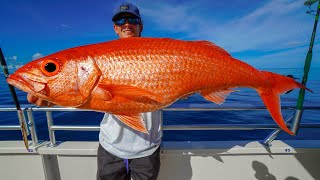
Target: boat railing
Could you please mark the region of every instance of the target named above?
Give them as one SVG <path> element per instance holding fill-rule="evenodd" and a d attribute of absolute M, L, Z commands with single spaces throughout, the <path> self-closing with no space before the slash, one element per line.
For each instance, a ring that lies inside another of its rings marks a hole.
<path fill-rule="evenodd" d="M 55 131 L 61 131 L 59 130 L 70 131 L 100 131 L 100 126 L 66 125 L 55 125 L 52 115 L 52 112 L 60 111 L 88 111 L 90 110 L 85 110 L 73 108 L 51 107 L 28 107 L 20 109 L 24 112 L 22 117 L 18 116 L 19 122 L 23 122 L 28 125 L 27 129 L 28 135 L 31 134 L 32 145 L 36 147 L 39 143 L 34 118 L 34 112 L 41 111 L 46 113 L 46 118 L 48 126 L 48 131 L 50 143 L 47 145 L 52 147 L 57 145 Z M 281 130 L 276 124 L 241 124 L 212 124 L 190 125 L 163 125 L 163 130 L 247 130 L 270 129 L 275 130 L 269 134 L 264 140 L 259 142 L 265 145 L 269 145 L 277 136 Z M 250 107 L 226 107 L 222 108 L 166 108 L 161 110 L 161 122 L 163 119 L 162 115 L 164 111 L 260 111 L 267 109 L 264 107 L 258 107 L 254 108 Z M 295 115 L 295 107 L 282 107 L 282 110 L 292 110 L 291 114 L 286 120 L 287 125 L 291 127 L 296 122 Z M 21 130 L 21 126 L 17 125 L 0 125 L 0 130 Z M 302 128 L 320 128 L 320 123 L 301 123 L 299 127 Z M 17 111 L 17 108 L 0 108 L 0 112 Z M 309 106 L 304 108 L 304 110 L 320 110 L 320 106 Z"/>

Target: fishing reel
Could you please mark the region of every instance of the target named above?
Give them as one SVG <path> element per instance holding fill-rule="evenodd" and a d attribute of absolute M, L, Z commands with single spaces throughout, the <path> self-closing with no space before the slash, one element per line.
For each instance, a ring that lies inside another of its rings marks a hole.
<path fill-rule="evenodd" d="M 304 5 L 309 7 L 309 10 L 305 12 L 308 14 L 316 16 L 315 12 L 317 11 L 311 9 L 311 6 L 315 3 L 319 1 L 320 0 L 308 0 L 306 1 L 305 1 Z"/>

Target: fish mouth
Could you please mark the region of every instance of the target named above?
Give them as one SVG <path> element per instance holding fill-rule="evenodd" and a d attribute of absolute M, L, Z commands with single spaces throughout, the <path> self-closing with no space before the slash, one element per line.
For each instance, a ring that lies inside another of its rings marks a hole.
<path fill-rule="evenodd" d="M 38 93 L 45 89 L 46 83 L 34 79 L 41 79 L 35 75 L 27 73 L 23 73 L 21 74 L 12 74 L 7 78 L 7 82 L 11 85 L 12 85 L 28 93 Z"/>

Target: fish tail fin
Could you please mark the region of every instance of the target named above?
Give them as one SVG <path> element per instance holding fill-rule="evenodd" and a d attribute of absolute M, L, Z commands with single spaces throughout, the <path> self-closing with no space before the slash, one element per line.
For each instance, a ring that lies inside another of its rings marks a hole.
<path fill-rule="evenodd" d="M 294 134 L 286 125 L 281 112 L 281 108 L 279 95 L 296 88 L 303 88 L 307 90 L 312 92 L 311 90 L 307 88 L 303 85 L 297 82 L 293 79 L 288 77 L 273 73 L 264 71 L 262 71 L 266 78 L 266 86 L 262 87 L 258 89 L 258 92 L 267 108 L 275 122 L 280 126 L 282 130 L 283 130 L 289 134 L 292 135 Z"/>

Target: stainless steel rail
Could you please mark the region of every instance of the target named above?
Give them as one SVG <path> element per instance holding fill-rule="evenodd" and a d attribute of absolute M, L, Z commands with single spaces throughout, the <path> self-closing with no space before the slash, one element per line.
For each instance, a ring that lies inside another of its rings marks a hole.
<path fill-rule="evenodd" d="M 37 145 L 39 143 L 38 140 L 35 125 L 33 114 L 34 111 L 39 111 L 46 112 L 46 117 L 48 126 L 48 130 L 50 142 L 49 146 L 56 146 L 57 142 L 55 136 L 55 131 L 61 130 L 76 131 L 99 131 L 101 127 L 97 126 L 81 126 L 59 125 L 55 125 L 52 116 L 52 112 L 71 111 L 90 111 L 73 108 L 51 107 L 29 107 L 27 108 L 22 108 L 22 112 L 27 112 L 28 124 L 30 131 L 33 145 Z M 162 130 L 246 130 L 269 129 L 274 129 L 274 131 L 261 142 L 262 144 L 269 145 L 277 136 L 281 131 L 276 124 L 202 124 L 200 125 L 164 125 Z M 163 121 L 162 115 L 163 111 L 228 111 L 239 111 L 266 110 L 266 107 L 226 107 L 224 108 L 166 108 L 161 111 L 161 121 Z M 16 125 L 7 125 L 3 126 L 0 126 L 0 130 L 20 130 L 20 126 Z M 300 124 L 300 128 L 320 128 L 320 123 L 310 123 L 308 124 Z M 320 110 L 320 106 L 310 106 L 303 108 L 306 110 Z M 3 111 L 16 111 L 16 108 L 0 108 L 0 112 Z M 295 114 L 294 111 L 286 121 L 289 126 L 292 125 L 287 122 L 292 120 Z M 287 106 L 289 107 L 282 107 L 283 110 L 293 110 L 296 108 Z"/>
<path fill-rule="evenodd" d="M 36 131 L 36 128 L 34 120 L 33 115 L 32 109 L 26 109 L 28 120 L 28 125 L 30 128 L 30 132 L 32 141 L 34 146 L 38 144 L 39 143 Z"/>
<path fill-rule="evenodd" d="M 279 127 L 275 124 L 215 124 L 217 125 L 209 124 L 202 124 L 200 125 L 164 125 L 163 130 L 246 130 L 267 129 L 278 129 Z M 60 125 L 53 125 L 49 128 L 54 131 L 59 130 L 80 131 L 99 131 L 101 127 L 97 126 L 80 126 Z M 320 123 L 304 123 L 306 124 L 301 124 L 300 128 L 320 128 Z"/>
<path fill-rule="evenodd" d="M 2 125 L 4 126 L 0 126 L 0 130 L 21 130 L 21 127 L 18 125 Z"/>
<path fill-rule="evenodd" d="M 100 131 L 100 127 L 98 126 L 78 126 L 62 125 L 58 126 L 56 125 L 52 125 L 50 129 L 55 131 L 58 130 L 62 130 L 77 131 Z"/>
<path fill-rule="evenodd" d="M 21 123 L 20 121 L 26 121 L 25 114 L 26 113 L 27 113 L 28 121 L 28 123 L 25 122 L 26 125 L 27 123 L 27 131 L 29 135 L 29 131 L 30 131 L 32 143 L 31 145 L 35 146 L 39 143 L 36 131 L 35 123 L 33 117 L 33 113 L 31 109 L 25 108 L 21 108 L 22 114 L 22 115 L 18 112 L 17 108 L 0 108 L 0 112 L 12 112 L 16 111 L 20 123 Z M 21 126 L 19 125 L 0 125 L 0 130 L 20 130 L 21 132 Z M 21 117 L 22 116 L 24 117 Z"/>
<path fill-rule="evenodd" d="M 266 107 L 262 106 L 260 107 L 230 107 L 210 108 L 165 108 L 161 110 L 163 111 L 237 111 L 256 110 L 267 110 Z M 33 111 L 92 111 L 90 110 L 80 109 L 74 108 L 54 107 L 31 107 Z M 320 110 L 320 106 L 306 106 L 308 107 L 304 107 L 304 110 Z M 292 106 L 282 106 L 281 109 L 284 110 L 293 110 L 296 108 Z M 13 110 L 13 111 L 17 109 L 11 108 L 2 108 L 4 109 Z M 1 112 L 1 107 L 0 110 Z"/>

